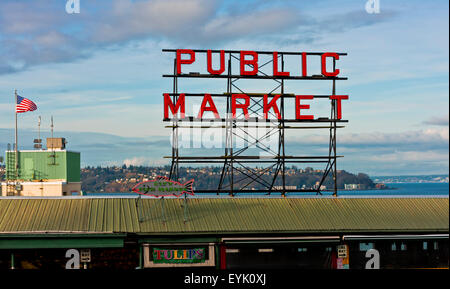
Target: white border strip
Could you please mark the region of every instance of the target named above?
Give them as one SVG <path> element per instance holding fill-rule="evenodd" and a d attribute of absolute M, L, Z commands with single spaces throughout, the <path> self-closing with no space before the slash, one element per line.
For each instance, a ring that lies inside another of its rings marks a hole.
<path fill-rule="evenodd" d="M 342 239 L 345 240 L 367 240 L 386 239 L 442 239 L 449 238 L 449 234 L 427 234 L 421 235 L 417 234 L 415 235 L 344 235 Z"/>

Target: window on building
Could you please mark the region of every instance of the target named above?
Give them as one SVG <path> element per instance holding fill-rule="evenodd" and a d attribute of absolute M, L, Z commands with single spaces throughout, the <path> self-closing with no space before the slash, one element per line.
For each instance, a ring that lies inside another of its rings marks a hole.
<path fill-rule="evenodd" d="M 360 243 L 359 246 L 359 250 L 362 251 L 367 251 L 374 248 L 374 243 Z"/>
<path fill-rule="evenodd" d="M 392 251 L 396 251 L 397 249 L 396 243 L 394 243 L 396 242 L 392 243 L 391 248 Z"/>
<path fill-rule="evenodd" d="M 326 252 L 332 252 L 332 247 L 327 247 L 326 250 Z"/>
<path fill-rule="evenodd" d="M 271 248 L 261 248 L 257 250 L 259 251 L 257 252 L 262 253 L 272 253 L 274 250 Z"/>
<path fill-rule="evenodd" d="M 426 242 L 423 242 L 423 250 L 428 250 L 428 242 L 424 241 Z"/>
<path fill-rule="evenodd" d="M 407 245 L 406 244 L 402 242 L 401 245 L 401 251 L 406 251 L 407 249 Z"/>
<path fill-rule="evenodd" d="M 298 252 L 307 252 L 307 248 L 298 248 Z"/>
<path fill-rule="evenodd" d="M 434 244 L 433 248 L 434 246 L 434 250 L 438 250 L 439 248 L 437 240 L 436 242 L 435 240 Z"/>

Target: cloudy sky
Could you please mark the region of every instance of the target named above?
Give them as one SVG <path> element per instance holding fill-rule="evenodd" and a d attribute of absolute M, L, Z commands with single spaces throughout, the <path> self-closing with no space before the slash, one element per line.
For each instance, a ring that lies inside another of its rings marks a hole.
<path fill-rule="evenodd" d="M 82 152 L 82 165 L 140 164 L 151 165 L 164 163 L 162 156 L 170 154 L 169 132 L 162 121 L 162 93 L 171 91 L 171 81 L 161 76 L 171 72 L 173 55 L 160 52 L 164 48 L 224 49 L 243 50 L 348 52 L 339 62 L 340 73 L 349 79 L 338 83 L 338 94 L 349 94 L 349 100 L 343 103 L 343 115 L 350 123 L 338 133 L 338 153 L 346 157 L 338 163 L 338 168 L 375 175 L 422 174 L 448 173 L 449 153 L 449 82 L 449 12 L 448 1 L 380 0 L 380 14 L 370 14 L 365 11 L 366 0 L 315 1 L 283 0 L 230 0 L 80 0 L 80 14 L 66 14 L 66 0 L 0 1 L 0 143 L 2 151 L 14 139 L 14 89 L 37 104 L 38 111 L 19 115 L 20 148 L 31 148 L 31 138 L 36 137 L 37 117 L 42 116 L 44 137 L 48 133 L 51 114 L 55 120 L 56 134 L 68 138 L 70 149 Z M 322 134 L 309 131 L 303 135 L 290 135 L 288 148 L 294 153 L 316 153 L 328 148 L 318 146 L 327 138 Z M 292 93 L 323 93 L 324 86 L 315 82 L 290 87 Z M 183 83 L 187 92 L 218 89 L 210 81 Z M 313 101 L 311 108 L 320 109 L 320 105 Z"/>

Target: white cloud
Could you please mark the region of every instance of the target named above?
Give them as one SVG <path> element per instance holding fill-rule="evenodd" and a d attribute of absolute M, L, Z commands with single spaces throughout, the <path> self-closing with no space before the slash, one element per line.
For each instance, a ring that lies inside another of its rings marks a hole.
<path fill-rule="evenodd" d="M 161 158 L 159 158 L 139 157 L 134 157 L 130 159 L 126 159 L 122 162 L 127 166 L 131 166 L 129 165 L 138 166 L 157 166 L 166 165 L 168 162 L 169 161 Z"/>
<path fill-rule="evenodd" d="M 254 11 L 243 14 L 233 15 L 224 15 L 215 18 L 204 26 L 203 31 L 206 37 L 211 39 L 225 37 L 234 37 L 238 35 L 242 36 L 251 34 L 270 33 L 282 30 L 286 31 L 286 28 L 293 27 L 300 22 L 299 19 L 299 14 L 296 10 L 280 9 L 271 9 L 273 10 Z"/>
<path fill-rule="evenodd" d="M 414 163 L 423 162 L 434 162 L 443 163 L 448 165 L 449 157 L 449 153 L 442 153 L 434 151 L 408 151 L 404 152 L 398 152 L 387 154 L 382 154 L 369 157 L 368 160 L 377 162 L 386 163 L 412 162 Z"/>
<path fill-rule="evenodd" d="M 338 133 L 337 142 L 339 146 L 354 145 L 362 146 L 363 145 L 376 145 L 380 146 L 402 144 L 430 144 L 437 143 L 441 144 L 448 143 L 449 139 L 449 128 L 431 128 L 431 129 L 393 133 L 372 132 L 370 133 Z M 328 135 L 309 135 L 305 136 L 295 136 L 290 138 L 290 140 L 301 143 L 309 143 L 311 144 L 326 143 L 329 137 Z"/>
<path fill-rule="evenodd" d="M 97 42 L 112 42 L 128 40 L 138 37 L 143 37 L 151 35 L 160 36 L 177 36 L 183 38 L 195 37 L 198 27 L 215 14 L 216 5 L 216 1 L 210 0 L 162 0 L 133 2 L 129 0 L 116 0 L 113 5 L 113 9 L 111 13 L 105 15 L 94 31 L 92 41 Z"/>

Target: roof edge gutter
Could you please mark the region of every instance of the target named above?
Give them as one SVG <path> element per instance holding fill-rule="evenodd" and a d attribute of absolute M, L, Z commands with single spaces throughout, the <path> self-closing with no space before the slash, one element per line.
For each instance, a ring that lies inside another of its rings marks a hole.
<path fill-rule="evenodd" d="M 345 235 L 341 238 L 344 240 L 385 240 L 406 239 L 447 239 L 449 238 L 449 234 L 416 234 L 412 235 L 410 234 L 408 235 Z"/>
<path fill-rule="evenodd" d="M 284 242 L 302 242 L 321 241 L 338 242 L 341 240 L 340 236 L 315 236 L 293 237 L 229 237 L 221 238 L 221 243 L 242 243 L 263 242 L 275 242 L 279 243 Z"/>

